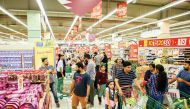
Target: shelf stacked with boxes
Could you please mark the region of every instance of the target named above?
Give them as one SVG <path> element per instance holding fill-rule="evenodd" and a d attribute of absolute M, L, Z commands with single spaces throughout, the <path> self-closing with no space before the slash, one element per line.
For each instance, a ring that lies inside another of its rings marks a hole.
<path fill-rule="evenodd" d="M 30 69 L 33 67 L 33 50 L 15 50 L 13 51 L 0 51 L 0 67 L 3 69 L 17 69 L 21 68 Z"/>

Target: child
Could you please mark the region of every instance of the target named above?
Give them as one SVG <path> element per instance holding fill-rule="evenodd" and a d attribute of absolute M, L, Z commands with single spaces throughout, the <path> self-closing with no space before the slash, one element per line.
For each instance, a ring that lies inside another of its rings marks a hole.
<path fill-rule="evenodd" d="M 108 79 L 108 72 L 107 74 L 105 65 L 101 65 L 100 70 L 101 71 L 96 74 L 96 80 L 98 92 L 98 98 L 100 106 L 101 104 L 101 99 L 103 95 L 105 98 L 105 92 L 106 86 Z"/>
<path fill-rule="evenodd" d="M 105 105 L 106 105 L 105 108 L 106 109 L 115 109 L 115 105 L 117 100 L 116 101 L 115 87 L 115 82 L 113 81 L 109 81 L 108 83 L 108 87 L 106 89 Z"/>

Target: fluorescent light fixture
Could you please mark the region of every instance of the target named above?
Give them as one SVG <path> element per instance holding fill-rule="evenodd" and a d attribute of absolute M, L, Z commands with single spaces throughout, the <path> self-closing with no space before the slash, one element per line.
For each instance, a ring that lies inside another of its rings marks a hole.
<path fill-rule="evenodd" d="M 190 14 L 190 11 L 186 11 L 188 12 L 185 12 L 181 14 L 176 15 L 163 19 L 153 22 L 152 22 L 145 24 L 144 24 L 130 28 L 120 31 L 110 34 L 109 35 L 121 33 L 124 32 L 132 30 L 146 26 L 154 24 L 159 24 L 157 23 L 169 20 L 183 16 Z M 107 35 L 107 36 L 108 36 L 108 35 Z"/>
<path fill-rule="evenodd" d="M 173 7 L 186 1 L 187 0 L 180 0 L 173 2 L 169 4 L 157 9 L 145 14 L 130 20 L 123 23 L 110 28 L 104 30 L 96 34 L 97 35 L 99 35 L 106 32 L 111 30 L 125 25 L 138 20 L 145 17 L 152 15 L 158 12 L 162 11 L 171 7 Z"/>
<path fill-rule="evenodd" d="M 190 25 L 186 26 L 184 26 L 180 27 L 172 28 L 169 30 L 175 30 L 187 28 L 190 28 Z"/>
<path fill-rule="evenodd" d="M 45 11 L 43 7 L 43 5 L 41 1 L 42 0 L 36 0 L 37 3 L 41 11 L 41 12 L 43 15 L 45 19 L 45 23 L 46 22 L 49 29 L 52 37 L 53 37 L 54 40 L 55 38 L 55 37 L 52 29 L 47 16 Z"/>
<path fill-rule="evenodd" d="M 65 40 L 67 38 L 73 27 L 77 21 L 79 17 L 80 16 L 75 16 L 75 17 L 71 25 L 71 26 L 68 31 L 64 39 Z"/>
<path fill-rule="evenodd" d="M 25 38 L 23 38 L 9 34 L 8 33 L 0 32 L 0 34 L 7 35 L 8 36 L 12 36 L 16 38 L 23 39 Z"/>
<path fill-rule="evenodd" d="M 27 37 L 28 36 L 24 34 L 15 30 L 1 24 L 0 23 L 0 27 L 7 29 L 11 31 L 19 34 Z"/>
<path fill-rule="evenodd" d="M 115 8 L 115 9 L 101 19 L 88 28 L 87 27 L 87 31 L 88 31 L 97 25 L 102 22 L 106 19 L 107 19 L 117 12 L 117 8 Z M 128 5 L 129 4 L 134 1 L 132 0 L 128 0 L 126 1 Z"/>
<path fill-rule="evenodd" d="M 22 25 L 27 28 L 29 27 L 23 22 L 13 15 L 6 10 L 0 6 L 0 10 L 7 15 Z"/>

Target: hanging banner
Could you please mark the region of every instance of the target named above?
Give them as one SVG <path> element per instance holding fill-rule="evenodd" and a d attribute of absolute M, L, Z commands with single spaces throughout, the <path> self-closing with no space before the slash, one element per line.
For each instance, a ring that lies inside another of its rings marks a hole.
<path fill-rule="evenodd" d="M 136 45 L 130 45 L 129 56 L 129 58 L 134 59 L 136 59 L 137 61 L 138 57 L 138 44 L 134 44 Z"/>
<path fill-rule="evenodd" d="M 110 44 L 105 44 L 104 47 L 105 53 L 107 54 L 108 58 L 111 58 L 112 57 L 112 53 L 111 49 L 112 49 Z"/>
<path fill-rule="evenodd" d="M 102 1 L 100 1 L 97 6 L 93 8 L 91 15 L 91 18 L 98 18 L 102 17 Z"/>
<path fill-rule="evenodd" d="M 190 45 L 190 37 L 186 37 L 182 38 L 174 38 L 162 39 L 148 40 L 140 40 L 139 43 L 139 47 L 189 47 Z"/>
<path fill-rule="evenodd" d="M 122 18 L 127 15 L 127 2 L 121 2 L 117 3 L 117 17 Z"/>
<path fill-rule="evenodd" d="M 91 42 L 95 41 L 96 36 L 94 35 L 96 34 L 89 34 L 88 37 L 88 41 Z"/>
<path fill-rule="evenodd" d="M 18 79 L 18 90 L 21 91 L 24 89 L 24 88 L 23 75 L 17 75 Z"/>

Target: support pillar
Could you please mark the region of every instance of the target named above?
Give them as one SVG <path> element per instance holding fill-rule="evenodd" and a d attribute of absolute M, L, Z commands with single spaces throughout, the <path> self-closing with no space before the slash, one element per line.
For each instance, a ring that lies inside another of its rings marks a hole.
<path fill-rule="evenodd" d="M 29 10 L 27 13 L 27 18 L 28 32 L 28 40 L 31 41 L 41 40 L 41 16 L 39 11 L 37 11 Z"/>

